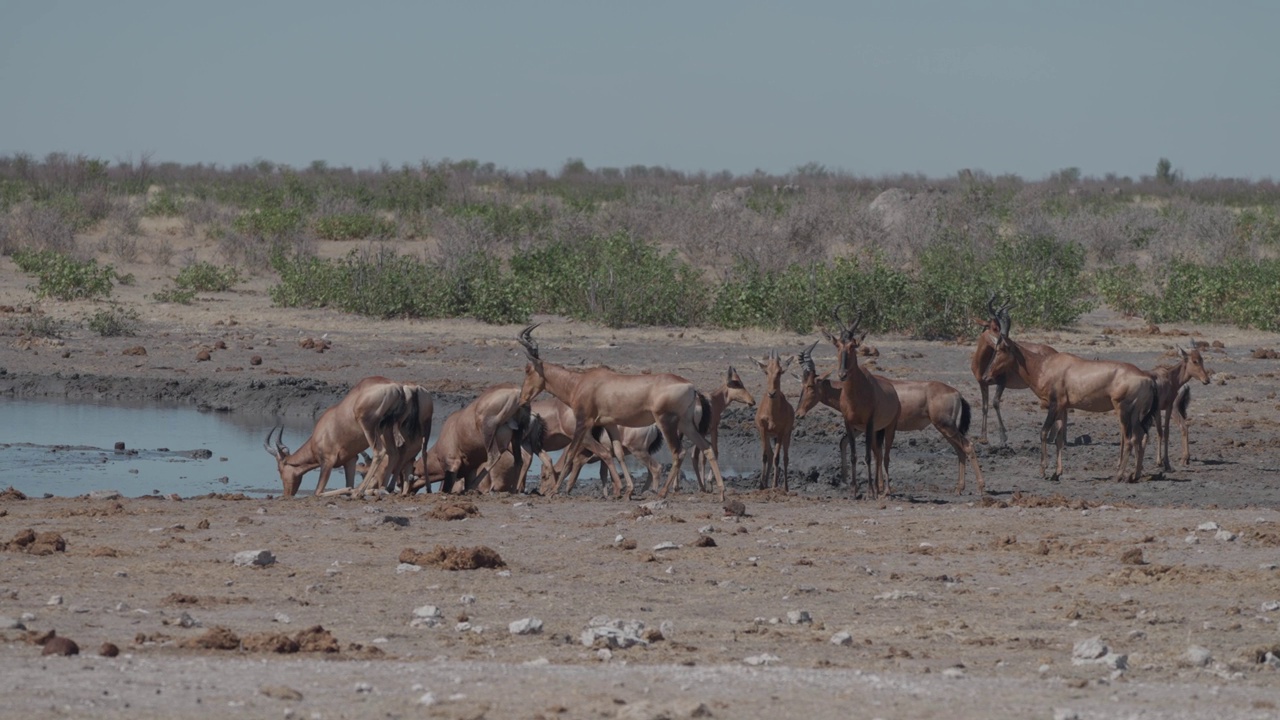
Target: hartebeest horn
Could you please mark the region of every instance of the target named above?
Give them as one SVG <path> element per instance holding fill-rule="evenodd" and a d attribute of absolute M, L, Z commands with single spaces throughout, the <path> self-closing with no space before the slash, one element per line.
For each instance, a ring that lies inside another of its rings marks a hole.
<path fill-rule="evenodd" d="M 1011 328 L 1011 319 L 1007 312 L 1002 312 L 998 318 L 999 330 L 1000 337 L 1007 339 Z"/>
<path fill-rule="evenodd" d="M 538 327 L 541 323 L 535 323 L 528 326 L 521 331 L 517 337 L 518 340 L 523 346 L 529 359 L 534 360 L 539 359 L 539 349 L 538 344 L 531 336 L 532 331 Z"/>
<path fill-rule="evenodd" d="M 994 320 L 998 318 L 999 313 L 994 306 L 994 304 L 997 298 L 997 293 L 992 292 L 986 304 L 990 318 Z"/>
<path fill-rule="evenodd" d="M 284 455 L 288 455 L 287 450 L 282 444 L 279 435 L 276 440 L 274 449 L 270 444 L 272 439 L 272 435 L 276 433 L 277 427 L 273 426 L 264 440 L 264 448 L 267 452 L 275 457 L 280 458 Z M 283 426 L 279 426 L 280 434 L 282 437 Z"/>

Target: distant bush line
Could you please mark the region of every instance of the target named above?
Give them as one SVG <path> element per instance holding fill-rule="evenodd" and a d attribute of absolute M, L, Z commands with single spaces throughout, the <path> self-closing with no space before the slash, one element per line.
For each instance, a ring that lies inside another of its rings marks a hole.
<path fill-rule="evenodd" d="M 182 233 L 214 241 L 225 273 L 278 273 L 271 297 L 279 305 L 330 307 L 374 317 L 472 317 L 489 322 L 520 322 L 533 313 L 557 313 L 611 326 L 650 325 L 777 328 L 806 333 L 826 323 L 835 305 L 854 306 L 868 328 L 939 338 L 973 333 L 991 291 L 1014 303 L 1018 326 L 1065 326 L 1100 303 L 1159 322 L 1217 322 L 1277 330 L 1280 287 L 1280 188 L 1273 180 L 1186 179 L 1163 157 L 1146 177 L 1088 177 L 1069 167 L 1036 181 L 965 170 L 945 179 L 912 175 L 857 177 L 810 163 L 785 174 L 686 173 L 655 166 L 593 169 L 572 158 L 557 171 L 512 171 L 474 160 L 426 162 L 366 170 L 330 167 L 321 160 L 299 169 L 262 160 L 230 167 L 152 163 L 148 157 L 112 161 L 55 153 L 40 160 L 21 154 L 0 158 L 0 254 L 57 252 L 67 263 L 40 255 L 44 274 L 34 290 L 50 297 L 109 297 L 111 268 L 88 266 L 78 235 L 99 232 L 98 250 L 132 263 L 143 253 L 167 265 L 166 243 L 139 246 L 143 218 L 181 218 Z M 315 240 L 353 241 L 352 253 L 334 262 L 314 257 Z M 197 288 L 175 282 L 156 299 L 190 303 Z M 401 242 L 424 241 L 429 250 L 411 255 Z M 213 280 L 217 266 L 199 269 Z"/>

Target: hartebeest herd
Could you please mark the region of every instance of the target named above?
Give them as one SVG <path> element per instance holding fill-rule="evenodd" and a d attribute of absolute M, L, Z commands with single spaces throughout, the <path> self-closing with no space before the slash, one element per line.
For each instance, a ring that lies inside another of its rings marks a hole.
<path fill-rule="evenodd" d="M 495 384 L 445 420 L 435 443 L 428 447 L 433 421 L 434 402 L 426 388 L 381 377 L 366 377 L 318 420 L 310 438 L 293 453 L 273 427 L 263 445 L 276 459 L 284 496 L 295 496 L 307 471 L 320 469 L 315 495 L 363 495 L 398 489 L 406 494 L 438 484 L 442 492 L 523 492 L 534 456 L 541 460 L 540 494 L 570 493 L 583 466 L 598 461 L 615 497 L 633 497 L 638 491 L 624 458 L 632 454 L 648 468 L 648 481 L 638 489 L 641 495 L 656 481 L 659 498 L 678 491 L 688 439 L 694 450 L 692 466 L 700 489 L 706 493 L 708 468 L 721 501 L 726 490 L 718 456 L 718 428 L 726 406 L 735 401 L 753 408 L 761 445 L 760 487 L 789 491 L 790 449 L 795 423 L 820 403 L 837 411 L 842 419 L 841 474 L 858 494 L 856 437 L 863 436 L 868 482 L 864 498 L 879 498 L 890 494 L 890 462 L 896 434 L 934 428 L 953 447 L 958 460 L 957 494 L 964 494 L 966 469 L 972 464 L 979 495 L 986 493 L 983 475 L 969 432 L 972 408 L 956 388 L 941 382 L 892 379 L 874 373 L 858 361 L 866 337 L 858 316 L 843 321 L 834 310 L 835 333 L 823 332 L 836 352 L 835 368 L 820 376 L 812 356 L 817 341 L 793 356 L 771 350 L 764 359 L 753 360 L 765 374 L 758 403 L 731 365 L 723 385 L 705 394 L 682 376 L 668 373 L 625 374 L 606 367 L 572 368 L 544 359 L 530 324 L 516 336 L 526 358 L 523 382 Z M 1083 357 L 1011 338 L 1010 305 L 996 306 L 993 295 L 970 365 L 982 397 L 981 443 L 987 443 L 987 403 L 995 410 L 1000 444 L 1008 441 L 1000 403 L 1005 389 L 1031 389 L 1047 412 L 1040 430 L 1042 478 L 1048 471 L 1048 442 L 1056 444 L 1055 480 L 1061 477 L 1069 411 L 1114 412 L 1121 430 L 1116 480 L 1141 479 L 1147 435 L 1154 423 L 1158 439 L 1156 462 L 1164 472 L 1171 470 L 1168 447 L 1171 418 L 1177 417 L 1182 430 L 1182 465 L 1189 464 L 1187 413 L 1190 380 L 1211 381 L 1198 348 L 1178 348 L 1179 363 L 1144 371 L 1129 363 Z M 783 379 L 797 363 L 801 389 L 794 407 L 783 391 Z M 673 461 L 665 479 L 653 454 L 665 443 Z M 346 487 L 326 490 L 333 469 L 344 469 Z M 362 482 L 355 485 L 358 457 L 368 450 Z M 1134 456 L 1134 471 L 1126 474 L 1129 454 Z M 558 463 L 549 453 L 561 451 Z"/>

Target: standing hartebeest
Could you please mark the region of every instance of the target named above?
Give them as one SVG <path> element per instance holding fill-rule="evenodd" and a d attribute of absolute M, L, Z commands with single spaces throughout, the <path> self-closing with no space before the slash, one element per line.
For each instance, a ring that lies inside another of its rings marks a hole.
<path fill-rule="evenodd" d="M 718 441 L 719 426 L 725 410 L 730 403 L 738 402 L 754 408 L 756 401 L 747 389 L 735 368 L 730 365 L 725 381 L 720 387 L 706 395 L 709 405 L 709 421 L 707 438 L 711 446 L 716 452 L 718 457 L 719 448 Z M 700 491 L 707 492 L 705 480 L 708 465 L 706 457 L 703 452 L 695 447 L 693 455 L 693 469 Z"/>
<path fill-rule="evenodd" d="M 529 469 L 535 454 L 542 460 L 541 479 L 538 492 L 545 495 L 556 494 L 564 477 L 560 471 L 568 467 L 568 460 L 563 455 L 558 465 L 552 461 L 548 453 L 566 448 L 571 441 L 577 422 L 571 408 L 555 396 L 533 400 L 530 407 L 539 427 L 536 432 L 541 436 L 537 450 L 527 441 L 524 448 L 530 452 L 521 469 L 521 481 L 516 490 L 523 493 L 524 485 L 523 480 Z M 663 443 L 661 431 L 654 425 L 637 428 L 621 428 L 621 441 L 625 452 L 638 458 L 647 467 L 650 477 L 640 492 L 645 492 L 652 481 L 661 476 L 661 467 L 652 455 Z M 575 474 L 588 462 L 595 461 L 609 463 L 613 460 L 611 451 L 603 457 L 587 452 L 591 456 L 575 466 Z M 567 479 L 566 494 L 576 483 L 576 475 Z M 601 478 L 603 488 L 604 472 L 603 468 Z"/>
<path fill-rule="evenodd" d="M 1146 435 L 1158 411 L 1159 399 L 1155 379 L 1130 363 L 1087 359 L 1065 352 L 1042 355 L 1025 351 L 1020 344 L 1009 337 L 1010 319 L 1006 314 L 1000 320 L 1000 332 L 996 346 L 996 355 L 984 374 L 988 381 L 998 373 L 1017 373 L 1048 409 L 1041 431 L 1041 468 L 1043 477 L 1047 468 L 1047 443 L 1050 431 L 1054 432 L 1057 455 L 1057 469 L 1052 480 L 1062 476 L 1067 412 L 1072 409 L 1094 412 L 1116 412 L 1121 428 L 1120 458 L 1116 479 L 1122 481 L 1129 479 L 1124 473 L 1130 449 L 1134 451 L 1136 463 L 1132 481 L 1140 480 L 1144 458 Z"/>
<path fill-rule="evenodd" d="M 999 308 L 994 307 L 996 297 L 993 293 L 986 304 L 990 316 L 986 322 L 980 322 L 984 327 L 971 358 L 971 370 L 979 385 L 982 403 L 982 425 L 978 442 L 986 444 L 989 440 L 987 431 L 989 388 L 994 384 L 995 392 L 989 403 L 996 415 L 1001 446 L 1007 445 L 1007 435 L 1001 412 L 1001 398 L 1006 389 L 1018 390 L 1027 388 L 1026 384 L 1017 373 L 999 373 L 985 380 L 985 373 L 995 355 L 995 348 L 1000 332 L 1001 317 L 1007 317 L 1010 304 L 1006 303 Z M 1057 352 L 1054 348 L 1048 345 L 1031 343 L 1021 343 L 1024 352 L 1044 355 Z"/>
<path fill-rule="evenodd" d="M 858 334 L 860 318 L 856 318 L 848 327 L 844 327 L 836 309 L 832 311 L 841 330 L 839 337 L 826 333 L 826 337 L 835 346 L 838 357 L 837 377 L 842 381 L 840 409 L 844 419 L 847 433 L 851 438 L 855 430 L 865 432 L 866 456 L 869 478 L 869 497 L 888 495 L 890 490 L 888 469 L 891 450 L 899 419 L 901 406 L 894 388 L 887 380 L 879 379 L 857 363 L 857 351 L 867 333 Z"/>
<path fill-rule="evenodd" d="M 915 381 L 886 378 L 876 375 L 875 379 L 888 381 L 897 393 L 901 407 L 897 430 L 901 432 L 921 430 L 932 425 L 955 450 L 959 466 L 956 494 L 962 494 L 965 489 L 966 464 L 971 462 L 976 476 L 979 496 L 985 493 L 984 480 L 975 450 L 967 435 L 971 419 L 971 406 L 955 388 L 937 381 Z M 839 411 L 842 384 L 818 375 L 811 354 L 813 345 L 801 352 L 802 388 L 796 414 L 799 419 L 819 403 Z M 854 438 L 846 433 L 841 439 L 842 469 Z"/>
<path fill-rule="evenodd" d="M 766 375 L 766 386 L 755 417 L 755 423 L 760 436 L 762 452 L 761 489 L 769 488 L 770 473 L 772 469 L 772 487 L 777 487 L 780 472 L 783 492 L 789 491 L 789 451 L 795 420 L 795 411 L 781 389 L 781 376 L 796 358 L 790 355 L 783 363 L 776 351 L 771 351 L 767 361 L 754 360 Z"/>
<path fill-rule="evenodd" d="M 520 401 L 520 388 L 512 383 L 502 383 L 488 388 L 469 404 L 446 419 L 436 442 L 424 456 L 412 491 L 440 480 L 442 492 L 457 492 L 463 489 L 476 489 L 482 492 L 506 490 L 503 486 L 492 487 L 491 470 L 508 448 L 515 457 L 515 466 L 521 465 L 520 434 L 528 424 L 528 407 Z M 457 486 L 460 478 L 463 487 Z"/>
<path fill-rule="evenodd" d="M 580 462 L 579 451 L 591 438 L 591 429 L 602 425 L 612 440 L 613 454 L 622 465 L 628 498 L 635 486 L 624 462 L 618 428 L 658 424 L 674 460 L 671 472 L 658 496 L 665 497 L 678 480 L 685 453 L 681 437 L 686 437 L 708 454 L 722 502 L 724 497 L 724 483 L 716 454 L 695 421 L 695 407 L 703 405 L 704 423 L 709 420 L 709 403 L 688 380 L 673 374 L 621 374 L 605 368 L 595 368 L 578 373 L 540 358 L 537 344 L 530 336 L 536 325 L 529 325 L 518 336 L 528 359 L 521 395 L 523 401 L 530 400 L 545 389 L 573 408 L 577 423 L 571 442 L 565 452 L 570 457 L 567 474 Z"/>
<path fill-rule="evenodd" d="M 1205 367 L 1199 349 L 1193 346 L 1190 351 L 1178 346 L 1179 362 L 1171 366 L 1158 366 L 1147 373 L 1155 380 L 1159 401 L 1159 411 L 1155 423 L 1158 437 L 1157 462 L 1165 472 L 1171 471 L 1168 446 L 1169 442 L 1171 415 L 1178 418 L 1182 434 L 1182 466 L 1188 466 L 1190 460 L 1187 411 L 1190 400 L 1190 389 L 1188 385 L 1192 379 L 1199 379 L 1204 386 L 1210 383 L 1210 373 Z"/>
<path fill-rule="evenodd" d="M 385 482 L 387 474 L 400 471 L 401 451 L 417 453 L 430 435 L 433 406 L 430 394 L 421 386 L 397 383 L 379 375 L 360 380 L 338 404 L 326 410 L 317 421 L 310 438 L 294 453 L 282 443 L 283 428 L 279 429 L 273 447 L 270 441 L 277 428 L 272 428 L 264 442 L 264 449 L 276 459 L 285 497 L 292 497 L 299 490 L 303 475 L 313 469 L 321 468 L 315 495 L 323 495 L 333 468 L 343 467 L 348 490 L 354 486 L 355 469 L 360 451 L 370 448 L 374 451 L 373 472 L 365 477 L 368 483 L 371 476 L 375 485 Z"/>

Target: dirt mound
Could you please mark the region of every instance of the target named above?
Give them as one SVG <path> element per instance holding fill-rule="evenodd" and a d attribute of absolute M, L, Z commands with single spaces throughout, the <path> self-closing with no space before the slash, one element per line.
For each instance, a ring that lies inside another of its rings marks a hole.
<path fill-rule="evenodd" d="M 506 564 L 497 552 L 486 546 L 466 548 L 450 546 L 436 546 L 430 553 L 422 553 L 410 548 L 403 549 L 399 557 L 399 562 L 423 566 L 435 566 L 447 570 L 467 570 L 483 568 L 505 568 Z"/>
<path fill-rule="evenodd" d="M 282 633 L 260 633 L 247 636 L 242 640 L 241 647 L 248 652 L 261 652 L 279 654 L 290 654 L 299 652 L 301 647 L 298 641 Z"/>
<path fill-rule="evenodd" d="M 208 629 L 203 635 L 180 642 L 180 646 L 184 648 L 199 649 L 234 650 L 238 649 L 241 643 L 240 638 L 228 628 L 221 626 L 217 626 Z"/>
<path fill-rule="evenodd" d="M 435 519 L 448 521 L 453 520 L 460 520 L 480 515 L 478 507 L 469 501 L 446 500 L 437 502 L 424 516 L 429 519 Z"/>
<path fill-rule="evenodd" d="M 28 528 L 16 534 L 10 542 L 4 544 L 3 550 L 13 552 L 23 552 L 34 555 L 49 555 L 55 552 L 65 552 L 66 543 L 63 537 L 57 532 L 49 532 L 35 533 L 33 529 Z"/>
<path fill-rule="evenodd" d="M 0 493 L 0 500 L 25 500 L 28 498 L 25 494 L 11 486 Z"/>
<path fill-rule="evenodd" d="M 302 652 L 336 653 L 340 651 L 339 643 L 335 637 L 321 626 L 317 625 L 297 633 L 294 638 L 299 645 Z"/>

